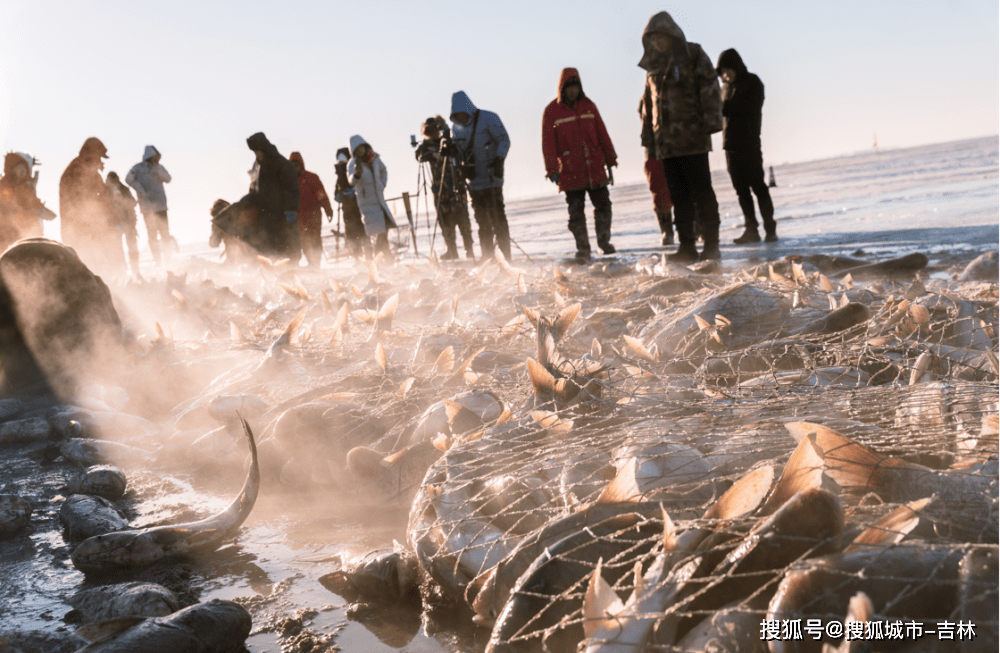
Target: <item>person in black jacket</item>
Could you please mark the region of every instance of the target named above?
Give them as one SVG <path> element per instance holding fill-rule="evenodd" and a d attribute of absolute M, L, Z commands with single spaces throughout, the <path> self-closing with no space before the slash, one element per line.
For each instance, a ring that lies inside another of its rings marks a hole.
<path fill-rule="evenodd" d="M 258 165 L 257 173 L 251 184 L 249 194 L 240 201 L 257 206 L 262 248 L 274 254 L 290 258 L 297 264 L 301 255 L 297 217 L 299 201 L 299 187 L 297 171 L 292 163 L 278 152 L 277 148 L 269 142 L 264 133 L 258 132 L 247 139 L 248 146 L 255 154 Z"/>
<path fill-rule="evenodd" d="M 361 212 L 358 205 L 354 187 L 350 185 L 347 174 L 347 166 L 351 155 L 350 148 L 344 147 L 337 150 L 337 161 L 335 168 L 337 179 L 334 198 L 341 208 L 344 221 L 344 233 L 345 241 L 352 256 L 367 259 L 371 257 L 371 244 L 366 234 Z"/>
<path fill-rule="evenodd" d="M 728 49 L 719 56 L 717 70 L 724 82 L 722 94 L 723 134 L 723 148 L 726 154 L 727 168 L 745 218 L 745 232 L 733 242 L 741 244 L 760 243 L 760 239 L 751 190 L 756 195 L 764 225 L 766 242 L 778 241 L 773 205 L 764 176 L 760 138 L 764 87 L 759 77 L 749 72 L 735 49 Z"/>

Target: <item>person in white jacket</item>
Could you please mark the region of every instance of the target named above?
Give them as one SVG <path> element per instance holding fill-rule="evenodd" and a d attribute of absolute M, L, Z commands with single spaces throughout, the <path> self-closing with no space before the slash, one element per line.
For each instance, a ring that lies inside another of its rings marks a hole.
<path fill-rule="evenodd" d="M 384 198 L 384 191 L 387 181 L 387 170 L 380 158 L 360 135 L 355 135 L 350 138 L 352 157 L 348 165 L 348 176 L 350 185 L 355 188 L 358 205 L 363 217 L 366 234 L 370 237 L 375 237 L 375 252 L 383 251 L 389 259 L 393 258 L 388 242 L 387 229 L 396 227 L 393 217 Z"/>
<path fill-rule="evenodd" d="M 162 258 L 171 245 L 168 223 L 166 198 L 163 184 L 171 182 L 171 177 L 165 168 L 160 164 L 161 154 L 153 145 L 146 145 L 142 161 L 131 168 L 125 179 L 126 183 L 136 191 L 139 206 L 144 218 L 151 252 L 157 265 L 161 264 Z"/>

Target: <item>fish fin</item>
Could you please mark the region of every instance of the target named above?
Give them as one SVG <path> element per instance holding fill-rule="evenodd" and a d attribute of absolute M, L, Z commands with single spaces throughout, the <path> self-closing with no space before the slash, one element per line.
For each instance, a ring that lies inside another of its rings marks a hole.
<path fill-rule="evenodd" d="M 543 320 L 539 324 L 537 331 L 537 346 L 538 362 L 542 365 L 555 364 L 560 358 L 556 351 L 556 338 L 550 329 Z"/>
<path fill-rule="evenodd" d="M 513 415 L 509 408 L 504 407 L 504 409 L 498 418 L 496 424 L 499 425 L 505 423 L 511 419 Z"/>
<path fill-rule="evenodd" d="M 245 342 L 246 338 L 236 323 L 230 320 L 230 334 L 232 342 Z"/>
<path fill-rule="evenodd" d="M 828 296 L 829 307 L 832 312 L 838 308 L 838 303 L 832 294 Z"/>
<path fill-rule="evenodd" d="M 332 290 L 339 293 L 345 289 L 345 285 L 338 280 L 331 277 L 329 280 L 330 285 Z"/>
<path fill-rule="evenodd" d="M 370 309 L 360 309 L 354 311 L 350 314 L 363 323 L 370 325 L 374 324 L 377 318 L 377 313 Z"/>
<path fill-rule="evenodd" d="M 820 289 L 826 292 L 830 293 L 835 291 L 835 287 L 828 277 L 823 274 L 819 274 L 819 283 Z"/>
<path fill-rule="evenodd" d="M 346 466 L 349 472 L 356 478 L 360 480 L 371 480 L 378 477 L 385 468 L 383 455 L 366 447 L 361 446 L 351 449 L 348 453 L 346 459 Z"/>
<path fill-rule="evenodd" d="M 553 276 L 559 281 L 564 282 L 568 280 L 567 275 L 559 268 L 557 267 L 553 269 Z"/>
<path fill-rule="evenodd" d="M 432 445 L 437 449 L 445 453 L 451 447 L 453 440 L 451 437 L 439 432 L 432 440 Z"/>
<path fill-rule="evenodd" d="M 381 369 L 383 374 L 387 372 L 388 368 L 387 354 L 383 345 L 380 340 L 375 347 L 374 359 Z"/>
<path fill-rule="evenodd" d="M 623 338 L 628 347 L 633 351 L 638 358 L 651 362 L 656 362 L 656 358 L 652 352 L 638 339 L 628 335 L 623 335 Z"/>
<path fill-rule="evenodd" d="M 934 496 L 909 503 L 896 509 L 880 518 L 873 524 L 860 533 L 844 551 L 846 553 L 874 546 L 881 547 L 893 545 L 899 542 L 918 525 L 921 511 L 934 500 Z"/>
<path fill-rule="evenodd" d="M 459 366 L 452 375 L 444 384 L 448 385 L 454 384 L 458 382 L 466 380 L 466 373 L 469 369 L 473 360 L 485 350 L 485 347 L 480 347 Z"/>
<path fill-rule="evenodd" d="M 524 313 L 527 318 L 531 323 L 533 327 L 538 328 L 538 323 L 540 318 L 540 314 L 532 309 L 524 306 Z"/>
<path fill-rule="evenodd" d="M 502 336 L 508 336 L 515 335 L 521 331 L 521 327 L 527 320 L 525 315 L 521 314 L 507 322 L 502 328 L 500 334 Z"/>
<path fill-rule="evenodd" d="M 554 377 L 545 367 L 534 360 L 529 357 L 526 361 L 530 381 L 537 399 L 542 393 L 555 391 L 556 381 Z"/>
<path fill-rule="evenodd" d="M 84 625 L 77 629 L 74 634 L 81 639 L 89 643 L 96 643 L 111 637 L 145 621 L 147 617 L 122 617 L 113 619 L 99 621 Z"/>
<path fill-rule="evenodd" d="M 853 276 L 849 273 L 841 279 L 841 284 L 845 289 L 849 289 L 853 288 L 854 284 L 853 283 Z"/>
<path fill-rule="evenodd" d="M 844 487 L 858 487 L 874 489 L 878 482 L 881 470 L 890 467 L 906 467 L 919 469 L 921 468 L 898 459 L 880 454 L 870 448 L 819 424 L 804 422 L 792 422 L 784 424 L 794 438 L 798 440 L 809 434 L 815 434 L 815 442 L 821 451 L 826 472 L 835 482 Z"/>
<path fill-rule="evenodd" d="M 767 495 L 774 477 L 774 469 L 770 465 L 753 470 L 731 486 L 712 506 L 704 515 L 704 519 L 732 519 L 746 515 L 756 510 Z"/>
<path fill-rule="evenodd" d="M 320 302 L 322 306 L 324 312 L 328 314 L 333 312 L 332 305 L 325 291 L 321 290 L 319 294 Z"/>
<path fill-rule="evenodd" d="M 821 487 L 823 481 L 824 465 L 822 450 L 816 443 L 814 434 L 810 434 L 800 440 L 787 463 L 773 490 L 761 509 L 761 514 L 770 514 L 779 508 L 789 499 L 799 492 L 804 490 Z"/>
<path fill-rule="evenodd" d="M 450 373 L 454 370 L 455 360 L 453 346 L 449 346 L 440 353 L 432 368 L 432 375 L 442 375 Z"/>
<path fill-rule="evenodd" d="M 334 328 L 337 329 L 344 329 L 348 323 L 348 303 L 344 302 L 341 306 L 335 319 Z"/>
<path fill-rule="evenodd" d="M 875 612 L 872 600 L 866 593 L 859 591 L 850 600 L 847 615 L 845 622 L 851 622 L 851 621 L 864 623 L 872 620 Z"/>
<path fill-rule="evenodd" d="M 848 305 L 850 303 L 850 299 L 848 297 L 846 293 L 845 293 L 841 296 L 840 307 L 844 307 Z"/>
<path fill-rule="evenodd" d="M 567 305 L 566 301 L 556 289 L 553 293 L 553 299 L 557 306 L 564 309 Z"/>
<path fill-rule="evenodd" d="M 636 461 L 634 457 L 630 457 L 625 461 L 624 465 L 617 473 L 614 479 L 609 482 L 597 499 L 596 503 L 615 503 L 636 502 L 642 499 L 642 495 L 635 476 L 635 467 Z"/>
<path fill-rule="evenodd" d="M 539 410 L 531 411 L 530 415 L 534 421 L 548 431 L 554 433 L 566 433 L 573 429 L 574 421 L 568 420 L 563 419 L 556 413 L 549 411 Z"/>
<path fill-rule="evenodd" d="M 930 313 L 926 306 L 919 304 L 913 304 L 909 310 L 913 321 L 918 325 L 927 324 L 930 320 Z"/>
<path fill-rule="evenodd" d="M 805 283 L 806 279 L 806 275 L 804 273 L 803 266 L 799 263 L 793 260 L 791 266 L 792 267 L 793 277 L 794 280 Z"/>
<path fill-rule="evenodd" d="M 661 502 L 660 506 L 664 524 L 662 543 L 664 551 L 672 551 L 676 546 L 678 533 L 677 528 L 664 507 Z M 639 576 L 638 569 L 635 575 Z"/>
<path fill-rule="evenodd" d="M 289 344 L 295 336 L 305 318 L 308 308 L 304 308 L 290 321 L 278 339 L 277 343 L 282 345 Z"/>
<path fill-rule="evenodd" d="M 601 572 L 604 558 L 600 558 L 592 575 L 584 598 L 583 607 L 584 618 L 583 625 L 585 637 L 591 637 L 610 624 L 608 617 L 616 615 L 623 610 L 624 606 L 615 591 L 603 578 Z"/>
<path fill-rule="evenodd" d="M 328 344 L 334 346 L 342 343 L 343 339 L 343 329 L 337 327 L 334 331 Z"/>
<path fill-rule="evenodd" d="M 379 309 L 377 315 L 377 319 L 380 321 L 390 320 L 394 317 L 398 303 L 398 292 L 389 298 Z"/>
<path fill-rule="evenodd" d="M 397 396 L 400 398 L 404 398 L 408 393 L 412 387 L 415 381 L 415 377 L 409 377 L 402 383 L 397 392 Z"/>
<path fill-rule="evenodd" d="M 384 280 L 380 276 L 378 270 L 377 263 L 374 259 L 369 266 L 369 283 L 374 287 L 383 284 Z"/>
<path fill-rule="evenodd" d="M 274 264 L 269 258 L 262 255 L 258 255 L 258 261 L 265 267 L 270 269 L 274 269 Z"/>
<path fill-rule="evenodd" d="M 582 303 L 576 303 L 561 310 L 552 321 L 552 327 L 557 341 L 563 340 L 570 327 L 576 319 L 582 308 Z"/>
<path fill-rule="evenodd" d="M 600 342 L 599 342 L 596 337 L 592 339 L 591 350 L 591 356 L 595 358 L 602 356 L 603 348 Z"/>
<path fill-rule="evenodd" d="M 518 273 L 516 286 L 518 295 L 526 295 L 528 291 L 527 292 L 527 287 L 522 274 Z"/>
<path fill-rule="evenodd" d="M 517 277 L 521 273 L 520 269 L 512 266 L 507 260 L 505 256 L 502 252 L 497 251 L 495 259 L 499 267 L 508 274 L 509 274 L 513 277 Z"/>
<path fill-rule="evenodd" d="M 479 415 L 459 403 L 446 399 L 441 401 L 445 408 L 448 425 L 452 433 L 456 434 L 468 432 L 483 426 L 483 422 Z"/>
<path fill-rule="evenodd" d="M 312 299 L 308 292 L 302 284 L 298 278 L 295 278 L 295 288 L 297 295 L 305 301 L 309 301 Z"/>

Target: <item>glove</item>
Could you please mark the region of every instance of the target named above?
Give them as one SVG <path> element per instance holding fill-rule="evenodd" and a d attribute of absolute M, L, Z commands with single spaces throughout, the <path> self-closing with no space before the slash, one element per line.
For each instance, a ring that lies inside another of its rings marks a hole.
<path fill-rule="evenodd" d="M 297 212 L 287 211 L 285 214 L 285 218 L 287 223 L 292 223 L 296 222 L 297 218 Z"/>
<path fill-rule="evenodd" d="M 558 185 L 560 177 L 559 173 L 553 173 L 547 177 L 550 181 Z"/>
<path fill-rule="evenodd" d="M 503 178 L 504 174 L 504 159 L 500 158 L 496 158 L 493 162 L 491 167 L 493 172 L 493 175 L 499 178 Z"/>

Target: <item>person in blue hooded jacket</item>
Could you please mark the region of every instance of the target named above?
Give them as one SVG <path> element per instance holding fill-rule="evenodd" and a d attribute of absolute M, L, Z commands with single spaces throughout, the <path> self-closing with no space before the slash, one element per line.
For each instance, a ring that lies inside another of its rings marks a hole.
<path fill-rule="evenodd" d="M 494 258 L 494 245 L 500 248 L 507 260 L 511 258 L 509 229 L 504 207 L 503 192 L 504 162 L 510 147 L 510 140 L 501 120 L 497 114 L 477 108 L 463 90 L 453 94 L 450 118 L 453 124 L 452 141 L 456 153 L 463 161 L 463 173 L 468 181 L 468 187 L 479 232 L 482 259 Z"/>

